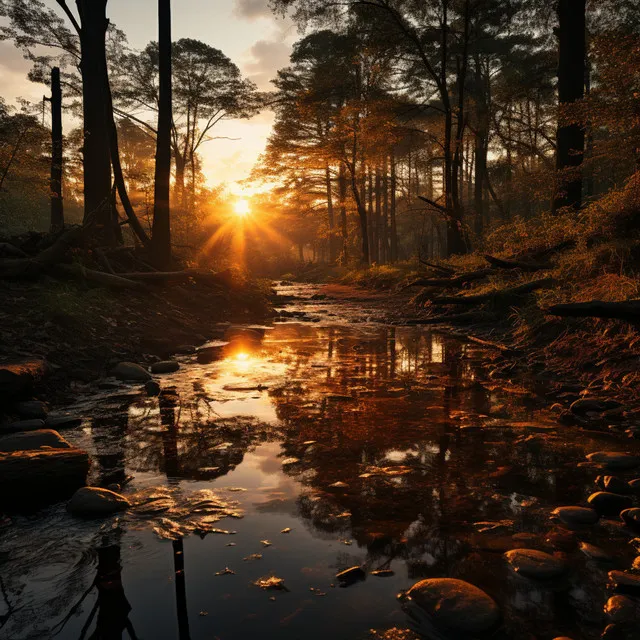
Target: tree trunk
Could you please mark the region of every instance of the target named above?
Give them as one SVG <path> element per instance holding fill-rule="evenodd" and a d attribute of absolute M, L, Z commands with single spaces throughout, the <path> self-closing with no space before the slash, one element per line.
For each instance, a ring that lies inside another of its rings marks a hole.
<path fill-rule="evenodd" d="M 391 236 L 390 243 L 390 248 L 391 252 L 390 256 L 391 262 L 397 262 L 398 258 L 398 238 L 397 233 L 396 210 L 397 172 L 396 161 L 393 150 L 390 159 L 391 168 L 390 185 L 390 232 Z"/>
<path fill-rule="evenodd" d="M 153 260 L 159 268 L 166 268 L 171 262 L 170 198 L 171 148 L 172 92 L 171 31 L 171 5 L 170 0 L 158 0 L 159 30 L 159 95 L 158 128 L 156 145 L 153 230 L 152 237 Z"/>
<path fill-rule="evenodd" d="M 382 221 L 380 239 L 380 243 L 381 247 L 380 252 L 380 259 L 383 264 L 387 264 L 389 261 L 389 235 L 388 231 L 389 219 L 389 178 L 387 157 L 385 156 L 383 160 L 382 177 Z"/>
<path fill-rule="evenodd" d="M 50 183 L 50 196 L 51 212 L 50 227 L 52 234 L 64 228 L 64 214 L 62 192 L 63 148 L 62 117 L 62 94 L 60 82 L 60 70 L 57 66 L 51 70 L 51 115 L 52 123 L 51 127 L 52 149 Z"/>
<path fill-rule="evenodd" d="M 345 165 L 341 161 L 339 168 L 339 197 L 340 213 L 341 235 L 341 242 L 340 263 L 343 265 L 347 264 L 348 260 L 347 249 L 348 243 L 347 211 L 346 206 L 347 186 Z"/>
<path fill-rule="evenodd" d="M 375 201 L 374 218 L 370 222 L 374 229 L 373 234 L 374 240 L 373 244 L 370 248 L 371 252 L 371 258 L 372 262 L 379 263 L 381 262 L 381 253 L 382 249 L 381 244 L 381 225 L 382 211 L 381 204 L 382 200 L 381 177 L 381 171 L 379 166 L 376 166 L 375 171 L 375 185 L 374 189 L 375 193 Z"/>
<path fill-rule="evenodd" d="M 558 96 L 560 106 L 567 105 L 582 99 L 584 95 L 586 48 L 586 0 L 559 0 L 557 8 L 559 25 L 558 32 L 559 43 Z M 557 148 L 556 165 L 559 172 L 567 172 L 568 176 L 560 176 L 559 192 L 555 198 L 554 210 L 564 207 L 579 208 L 582 203 L 582 178 L 579 168 L 583 160 L 585 141 L 584 130 L 580 124 L 561 124 L 557 132 Z"/>
<path fill-rule="evenodd" d="M 174 203 L 183 208 L 184 208 L 185 180 L 186 161 L 183 155 L 178 151 L 174 149 L 173 156 L 174 154 L 175 170 L 174 195 Z"/>
<path fill-rule="evenodd" d="M 78 11 L 81 18 L 81 69 L 83 89 L 83 116 L 84 130 L 83 153 L 84 185 L 84 223 L 89 224 L 95 229 L 94 238 L 98 244 L 108 246 L 117 244 L 111 202 L 111 161 L 107 122 L 105 118 L 105 91 L 104 70 L 106 66 L 106 34 L 108 23 L 106 16 L 106 8 L 107 0 L 77 0 Z"/>
<path fill-rule="evenodd" d="M 326 164 L 325 171 L 325 175 L 327 198 L 328 231 L 328 241 L 329 261 L 332 265 L 336 260 L 335 249 L 335 239 L 334 235 L 335 219 L 333 203 L 331 172 L 329 164 Z"/>

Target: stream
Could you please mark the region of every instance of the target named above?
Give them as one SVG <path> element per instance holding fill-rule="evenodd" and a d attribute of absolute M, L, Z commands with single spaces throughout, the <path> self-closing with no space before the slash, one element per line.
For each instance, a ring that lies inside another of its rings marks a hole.
<path fill-rule="evenodd" d="M 409 638 L 410 621 L 396 596 L 424 577 L 456 577 L 479 586 L 497 601 L 503 623 L 495 638 L 598 638 L 603 631 L 608 570 L 628 568 L 636 555 L 628 532 L 614 518 L 575 533 L 550 519 L 557 506 L 585 504 L 599 472 L 584 460 L 592 450 L 628 450 L 627 443 L 555 422 L 544 387 L 533 378 L 506 381 L 492 376 L 495 351 L 423 328 L 397 325 L 388 307 L 364 301 L 323 299 L 313 285 L 279 286 L 279 293 L 296 298 L 273 325 L 236 330 L 234 340 L 209 342 L 211 362 L 194 354 L 179 356 L 180 371 L 156 377 L 165 391 L 160 397 L 150 397 L 139 387 L 107 379 L 100 389 L 80 390 L 75 404 L 64 409 L 83 418 L 82 425 L 63 431 L 63 437 L 92 454 L 91 485 L 120 485 L 133 507 L 119 516 L 87 521 L 69 516 L 63 503 L 0 522 L 0 637 L 18 640 L 49 638 L 120 638 L 200 640 Z M 547 582 L 533 581 L 516 574 L 503 559 L 503 552 L 524 546 L 562 555 L 571 567 L 564 578 Z M 597 561 L 580 552 L 578 542 L 590 542 L 612 556 L 610 562 Z M 361 565 L 361 579 L 345 582 L 335 579 L 338 571 Z"/>

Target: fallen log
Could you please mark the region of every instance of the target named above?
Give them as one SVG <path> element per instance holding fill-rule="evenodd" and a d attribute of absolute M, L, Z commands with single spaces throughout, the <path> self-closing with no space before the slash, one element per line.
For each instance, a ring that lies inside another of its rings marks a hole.
<path fill-rule="evenodd" d="M 440 265 L 420 259 L 421 264 L 431 268 L 444 274 L 451 275 L 451 276 L 455 275 L 455 270 L 451 268 Z"/>
<path fill-rule="evenodd" d="M 551 265 L 541 264 L 537 264 L 530 262 L 524 262 L 519 260 L 509 259 L 504 259 L 489 255 L 484 255 L 485 260 L 495 268 L 512 270 L 513 269 L 520 269 L 520 270 L 533 272 L 546 269 L 550 269 Z"/>
<path fill-rule="evenodd" d="M 497 316 L 495 314 L 482 311 L 471 311 L 462 313 L 450 314 L 446 314 L 434 316 L 427 318 L 422 318 L 408 321 L 406 325 L 415 325 L 420 326 L 424 325 L 451 324 L 464 324 L 481 323 L 496 320 Z"/>
<path fill-rule="evenodd" d="M 560 304 L 551 306 L 547 309 L 547 313 L 563 317 L 593 317 L 609 319 L 618 319 L 633 322 L 640 322 L 640 300 L 631 300 L 633 301 L 615 302 L 593 301 L 589 302 Z"/>
<path fill-rule="evenodd" d="M 467 296 L 456 296 L 432 298 L 431 303 L 441 305 L 476 305 L 491 301 L 498 299 L 521 296 L 535 291 L 540 289 L 549 288 L 555 283 L 554 279 L 550 278 L 537 280 L 512 287 L 491 291 L 484 294 L 480 294 Z"/>
<path fill-rule="evenodd" d="M 488 268 L 465 273 L 452 278 L 432 279 L 419 279 L 406 285 L 406 288 L 417 286 L 421 286 L 426 287 L 430 286 L 448 288 L 462 288 L 465 284 L 481 280 L 494 273 L 493 269 Z"/>
<path fill-rule="evenodd" d="M 146 288 L 143 283 L 128 279 L 121 276 L 104 272 L 88 269 L 79 264 L 68 265 L 64 264 L 60 264 L 55 268 L 58 272 L 66 276 L 69 276 L 82 281 L 89 281 L 109 288 L 123 290 L 143 290 Z"/>

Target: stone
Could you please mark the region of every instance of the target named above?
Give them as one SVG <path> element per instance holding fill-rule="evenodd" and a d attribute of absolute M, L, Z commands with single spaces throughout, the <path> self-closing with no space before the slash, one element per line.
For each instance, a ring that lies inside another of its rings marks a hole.
<path fill-rule="evenodd" d="M 161 391 L 161 387 L 159 383 L 153 380 L 150 380 L 145 383 L 145 390 L 148 396 L 154 397 L 159 395 Z"/>
<path fill-rule="evenodd" d="M 500 616 L 499 608 L 493 599 L 478 587 L 462 580 L 447 578 L 435 578 L 422 580 L 411 587 L 405 595 L 429 616 L 436 625 L 458 632 L 475 634 L 490 630 L 498 623 Z"/>
<path fill-rule="evenodd" d="M 112 371 L 112 375 L 121 380 L 126 381 L 134 381 L 145 382 L 151 378 L 151 374 L 141 366 L 137 364 L 129 362 L 120 362 Z"/>
<path fill-rule="evenodd" d="M 223 344 L 219 346 L 212 346 L 204 347 L 198 350 L 196 354 L 196 359 L 199 364 L 209 364 L 223 357 L 224 348 Z"/>
<path fill-rule="evenodd" d="M 629 590 L 640 592 L 640 575 L 628 573 L 623 571 L 613 570 L 608 573 L 609 581 L 617 588 L 623 588 Z"/>
<path fill-rule="evenodd" d="M 69 449 L 73 447 L 57 432 L 53 430 L 42 429 L 40 430 L 23 432 L 5 436 L 0 438 L 0 452 L 7 452 L 37 450 L 45 448 L 52 449 Z"/>
<path fill-rule="evenodd" d="M 640 493 L 640 478 L 637 479 L 629 480 L 628 484 L 631 489 L 632 493 Z"/>
<path fill-rule="evenodd" d="M 634 560 L 631 567 L 634 570 L 640 570 L 640 556 L 637 556 Z"/>
<path fill-rule="evenodd" d="M 82 418 L 76 416 L 67 415 L 63 416 L 50 416 L 46 419 L 45 424 L 47 428 L 59 429 L 62 428 L 71 428 L 79 426 L 82 424 Z"/>
<path fill-rule="evenodd" d="M 17 403 L 14 407 L 14 411 L 20 418 L 25 420 L 38 419 L 42 420 L 46 419 L 48 412 L 47 405 L 43 402 L 35 400 L 30 400 Z"/>
<path fill-rule="evenodd" d="M 612 400 L 600 398 L 582 398 L 573 402 L 570 407 L 571 412 L 576 415 L 583 416 L 591 412 L 602 413 L 610 409 L 616 408 L 620 406 L 619 402 Z"/>
<path fill-rule="evenodd" d="M 0 426 L 0 433 L 8 433 L 30 431 L 42 429 L 45 427 L 45 421 L 41 419 L 33 419 L 29 420 L 23 420 Z"/>
<path fill-rule="evenodd" d="M 89 517 L 110 515 L 127 509 L 130 505 L 129 501 L 121 495 L 110 490 L 94 487 L 84 487 L 76 491 L 67 505 L 68 511 L 74 515 Z"/>
<path fill-rule="evenodd" d="M 566 565 L 564 561 L 547 553 L 530 549 L 516 549 L 506 552 L 504 556 L 515 571 L 519 574 L 529 578 L 538 579 L 549 579 L 563 574 L 566 570 Z"/>
<path fill-rule="evenodd" d="M 34 359 L 10 363 L 5 363 L 0 365 L 0 398 L 5 400 L 19 396 L 28 392 L 33 388 L 34 383 L 44 377 L 48 372 L 48 368 L 46 362 L 40 359 Z"/>
<path fill-rule="evenodd" d="M 615 476 L 603 475 L 596 477 L 596 484 L 605 491 L 617 494 L 626 494 L 632 492 L 629 483 Z"/>
<path fill-rule="evenodd" d="M 597 492 L 588 497 L 589 505 L 602 515 L 619 515 L 620 512 L 631 507 L 633 502 L 629 496 L 606 492 Z"/>
<path fill-rule="evenodd" d="M 569 506 L 565 507 L 558 507 L 551 513 L 561 521 L 569 525 L 586 525 L 595 524 L 599 519 L 599 515 L 595 509 L 576 506 Z"/>
<path fill-rule="evenodd" d="M 623 470 L 635 468 L 640 464 L 640 458 L 623 452 L 598 451 L 587 455 L 587 459 L 591 462 L 602 465 L 606 468 L 612 470 Z"/>
<path fill-rule="evenodd" d="M 640 508 L 630 508 L 623 510 L 620 514 L 621 518 L 625 524 L 634 530 L 640 531 Z"/>
<path fill-rule="evenodd" d="M 612 622 L 630 622 L 637 619 L 639 610 L 638 604 L 638 600 L 624 595 L 614 595 L 608 599 L 604 607 L 604 612 Z"/>
<path fill-rule="evenodd" d="M 354 582 L 360 580 L 364 580 L 366 577 L 366 573 L 362 567 L 358 566 L 354 566 L 340 572 L 336 575 L 336 579 L 342 582 Z"/>
<path fill-rule="evenodd" d="M 580 542 L 580 550 L 589 558 L 596 561 L 601 562 L 609 563 L 614 561 L 614 559 L 611 555 L 601 548 L 586 542 Z"/>
<path fill-rule="evenodd" d="M 151 373 L 156 374 L 161 374 L 170 373 L 180 370 L 180 365 L 178 361 L 172 360 L 166 360 L 151 364 L 150 369 Z"/>
<path fill-rule="evenodd" d="M 601 640 L 640 640 L 640 631 L 635 623 L 613 623 L 606 626 L 601 636 L 600 635 Z"/>

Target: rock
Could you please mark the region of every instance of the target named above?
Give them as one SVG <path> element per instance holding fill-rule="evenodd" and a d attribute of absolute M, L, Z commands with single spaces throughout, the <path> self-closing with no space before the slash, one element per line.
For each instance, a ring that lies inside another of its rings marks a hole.
<path fill-rule="evenodd" d="M 586 525 L 595 524 L 599 519 L 599 515 L 594 509 L 575 506 L 569 506 L 565 507 L 558 507 L 551 513 L 567 525 Z"/>
<path fill-rule="evenodd" d="M 181 355 L 187 355 L 195 353 L 196 349 L 196 347 L 192 345 L 184 344 L 180 345 L 175 348 L 175 353 Z"/>
<path fill-rule="evenodd" d="M 602 476 L 603 475 L 596 477 L 596 484 L 602 489 L 607 492 L 610 492 L 616 494 L 626 494 L 632 492 L 629 483 L 615 476 L 608 476 L 610 475 Z"/>
<path fill-rule="evenodd" d="M 618 515 L 622 510 L 630 508 L 633 502 L 629 496 L 606 492 L 597 492 L 588 497 L 588 502 L 600 515 Z"/>
<path fill-rule="evenodd" d="M 145 390 L 148 396 L 154 397 L 159 395 L 161 391 L 160 384 L 153 380 L 150 380 L 145 383 Z"/>
<path fill-rule="evenodd" d="M 636 531 L 640 531 L 640 508 L 630 508 L 623 510 L 620 514 L 620 516 L 627 526 Z"/>
<path fill-rule="evenodd" d="M 354 566 L 340 572 L 336 575 L 336 579 L 343 583 L 351 583 L 357 581 L 366 579 L 366 573 L 362 567 L 358 566 Z"/>
<path fill-rule="evenodd" d="M 71 428 L 79 426 L 82 424 L 82 418 L 75 416 L 69 416 L 50 416 L 46 419 L 45 423 L 46 427 L 54 429 L 67 428 Z"/>
<path fill-rule="evenodd" d="M 410 588 L 406 596 L 429 616 L 436 625 L 458 632 L 474 634 L 481 633 L 490 629 L 496 625 L 500 617 L 498 606 L 490 596 L 476 586 L 461 580 L 447 578 L 424 579 Z"/>
<path fill-rule="evenodd" d="M 612 470 L 624 470 L 634 468 L 640 465 L 640 458 L 621 452 L 609 452 L 602 451 L 589 454 L 585 457 L 591 462 L 602 465 L 606 468 Z"/>
<path fill-rule="evenodd" d="M 611 555 L 601 548 L 586 542 L 580 542 L 580 550 L 589 558 L 596 561 L 601 562 L 609 563 L 614 561 L 614 559 Z"/>
<path fill-rule="evenodd" d="M 545 538 L 545 542 L 554 548 L 566 552 L 572 551 L 576 549 L 578 545 L 578 541 L 576 535 L 571 531 L 561 528 L 557 528 L 548 532 Z"/>
<path fill-rule="evenodd" d="M 136 381 L 145 382 L 151 378 L 151 374 L 141 366 L 137 364 L 129 362 L 120 362 L 112 371 L 112 375 L 121 380 L 126 381 Z"/>
<path fill-rule="evenodd" d="M 582 398 L 573 402 L 570 407 L 571 412 L 576 415 L 583 416 L 591 412 L 602 413 L 610 409 L 616 408 L 620 406 L 619 402 L 613 400 L 598 398 Z"/>
<path fill-rule="evenodd" d="M 612 622 L 631 622 L 637 619 L 639 610 L 637 599 L 622 595 L 613 595 L 606 603 L 604 609 L 605 614 L 610 618 Z"/>
<path fill-rule="evenodd" d="M 48 373 L 48 368 L 46 362 L 40 359 L 34 359 L 17 362 L 0 364 L 0 398 L 7 400 L 29 392 L 33 387 L 34 383 L 44 377 Z"/>
<path fill-rule="evenodd" d="M 30 420 L 23 420 L 3 425 L 0 429 L 0 433 L 11 433 L 38 430 L 45 427 L 45 421 L 41 419 L 34 419 Z"/>
<path fill-rule="evenodd" d="M 640 592 L 640 575 L 628 573 L 623 571 L 613 570 L 608 573 L 609 581 L 617 588 L 623 588 L 623 589 L 635 592 Z"/>
<path fill-rule="evenodd" d="M 631 567 L 634 570 L 640 570 L 640 556 L 637 556 L 634 560 Z"/>
<path fill-rule="evenodd" d="M 180 369 L 180 363 L 174 360 L 167 360 L 154 363 L 150 366 L 151 373 L 156 374 L 160 374 L 171 373 L 176 371 Z"/>
<path fill-rule="evenodd" d="M 631 489 L 632 493 L 640 493 L 640 478 L 637 479 L 629 480 L 628 484 Z"/>
<path fill-rule="evenodd" d="M 121 495 L 109 490 L 95 487 L 84 487 L 77 490 L 67 505 L 68 511 L 74 515 L 91 517 L 94 516 L 104 516 L 126 510 L 130 505 L 129 501 Z"/>
<path fill-rule="evenodd" d="M 30 400 L 17 403 L 14 407 L 14 411 L 20 418 L 25 420 L 38 419 L 42 420 L 46 419 L 48 412 L 47 405 L 43 402 L 35 400 Z"/>
<path fill-rule="evenodd" d="M 613 623 L 606 626 L 601 636 L 600 635 L 601 640 L 640 640 L 640 630 L 638 630 L 637 625 L 633 623 Z"/>
<path fill-rule="evenodd" d="M 42 429 L 40 430 L 18 433 L 6 436 L 0 438 L 0 452 L 7 452 L 37 450 L 45 448 L 54 449 L 71 449 L 72 447 L 59 433 L 53 430 Z"/>
<path fill-rule="evenodd" d="M 198 350 L 196 356 L 197 362 L 201 364 L 209 364 L 223 357 L 224 346 L 220 345 L 221 346 L 214 346 L 204 347 Z"/>
<path fill-rule="evenodd" d="M 0 258 L 16 258 L 16 259 L 29 257 L 22 249 L 12 244 L 5 242 L 0 242 Z"/>
<path fill-rule="evenodd" d="M 559 576 L 566 571 L 566 566 L 564 562 L 558 558 L 544 552 L 530 549 L 515 549 L 503 554 L 514 570 L 525 577 L 537 579 L 547 579 Z"/>

